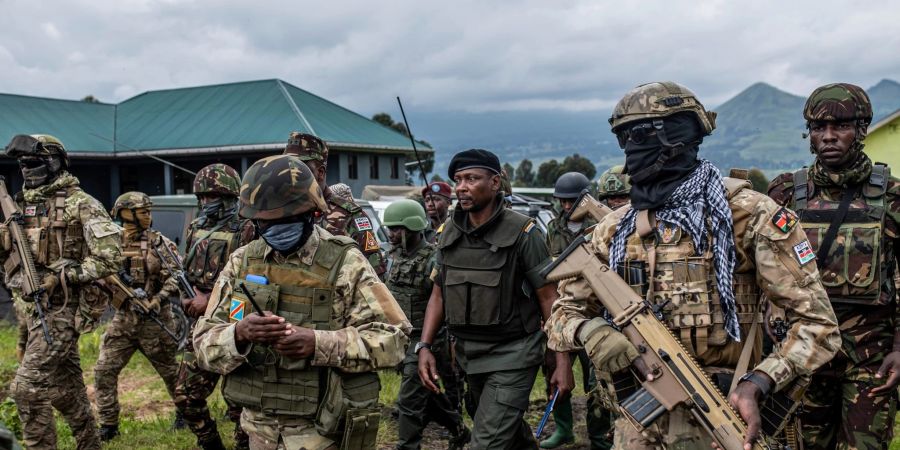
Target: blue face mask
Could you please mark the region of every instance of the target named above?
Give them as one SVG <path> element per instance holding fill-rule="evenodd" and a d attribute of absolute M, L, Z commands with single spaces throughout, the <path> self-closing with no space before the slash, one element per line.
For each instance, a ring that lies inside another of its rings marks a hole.
<path fill-rule="evenodd" d="M 261 233 L 261 236 L 269 246 L 278 251 L 283 253 L 295 248 L 303 236 L 306 223 L 302 221 L 297 222 L 278 224 L 269 226 L 266 230 Z"/>

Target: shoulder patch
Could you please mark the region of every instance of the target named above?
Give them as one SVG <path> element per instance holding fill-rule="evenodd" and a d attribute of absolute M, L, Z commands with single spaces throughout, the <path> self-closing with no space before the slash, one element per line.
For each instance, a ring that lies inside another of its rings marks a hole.
<path fill-rule="evenodd" d="M 25 211 L 24 212 L 25 216 L 35 216 L 37 213 L 37 206 L 35 205 L 30 205 L 25 207 Z"/>
<path fill-rule="evenodd" d="M 372 230 L 373 228 L 370 221 L 368 217 L 362 216 L 364 217 L 358 217 L 354 219 L 354 221 L 358 230 L 363 231 L 368 230 Z"/>
<path fill-rule="evenodd" d="M 798 217 L 794 212 L 786 208 L 782 207 L 774 214 L 771 220 L 773 225 L 784 233 L 788 233 L 798 223 Z"/>
<path fill-rule="evenodd" d="M 373 252 L 379 250 L 380 248 L 372 232 L 370 231 L 366 231 L 365 236 L 365 241 L 364 252 L 368 253 L 369 252 Z"/>
<path fill-rule="evenodd" d="M 241 300 L 232 298 L 231 301 L 229 313 L 229 318 L 236 321 L 239 321 L 243 319 L 245 307 L 245 303 Z"/>
<path fill-rule="evenodd" d="M 815 259 L 816 256 L 812 249 L 808 240 L 805 240 L 792 247 L 801 265 L 803 265 Z"/>
<path fill-rule="evenodd" d="M 523 229 L 523 233 L 528 234 L 535 226 L 535 222 L 532 220 L 527 223 Z"/>

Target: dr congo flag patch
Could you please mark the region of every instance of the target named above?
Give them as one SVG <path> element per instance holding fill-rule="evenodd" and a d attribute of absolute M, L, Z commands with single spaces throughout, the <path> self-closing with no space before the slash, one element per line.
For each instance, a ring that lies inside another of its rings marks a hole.
<path fill-rule="evenodd" d="M 243 319 L 245 307 L 245 302 L 237 299 L 233 299 L 231 300 L 229 316 L 231 320 L 239 321 Z"/>

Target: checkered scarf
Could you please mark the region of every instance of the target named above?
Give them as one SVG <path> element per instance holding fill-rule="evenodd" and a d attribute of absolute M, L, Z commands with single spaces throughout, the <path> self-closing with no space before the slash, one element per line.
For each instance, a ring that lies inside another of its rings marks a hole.
<path fill-rule="evenodd" d="M 723 311 L 726 332 L 736 343 L 741 341 L 740 328 L 737 316 L 733 286 L 733 272 L 736 261 L 732 215 L 722 180 L 718 170 L 711 162 L 701 159 L 700 164 L 675 190 L 659 210 L 654 211 L 657 219 L 677 226 L 688 232 L 694 242 L 697 255 L 706 252 L 710 245 L 705 218 L 709 217 L 713 240 L 712 248 L 717 284 L 721 307 Z M 610 265 L 613 270 L 624 260 L 626 239 L 636 231 L 637 210 L 631 209 L 625 215 L 618 225 L 610 247 Z"/>

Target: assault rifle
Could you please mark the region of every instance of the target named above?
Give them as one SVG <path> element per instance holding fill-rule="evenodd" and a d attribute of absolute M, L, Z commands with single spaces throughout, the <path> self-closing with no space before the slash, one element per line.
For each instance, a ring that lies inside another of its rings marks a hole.
<path fill-rule="evenodd" d="M 165 267 L 177 281 L 179 289 L 186 298 L 192 298 L 196 297 L 196 293 L 189 281 L 187 280 L 182 263 L 178 257 L 164 241 L 160 237 L 159 244 L 152 247 L 155 253 Z M 171 258 L 172 264 L 159 252 L 158 248 L 159 246 L 163 247 L 170 258 Z"/>
<path fill-rule="evenodd" d="M 12 244 L 14 249 L 5 265 L 7 279 L 12 276 L 15 270 L 22 270 L 23 283 L 22 287 L 23 295 L 31 298 L 40 321 L 44 339 L 48 345 L 52 345 L 53 341 L 46 323 L 42 305 L 42 300 L 46 291 L 41 286 L 28 239 L 22 227 L 23 217 L 15 202 L 6 189 L 5 178 L 0 175 L 0 205 L 7 227 L 10 232 Z"/>
<path fill-rule="evenodd" d="M 106 288 L 112 291 L 112 305 L 117 309 L 121 309 L 127 303 L 130 308 L 143 318 L 148 318 L 156 324 L 178 344 L 182 340 L 173 331 L 169 330 L 154 311 L 149 308 L 147 293 L 141 288 L 133 288 L 130 286 L 134 279 L 126 272 L 123 270 L 116 274 L 111 275 L 103 279 L 105 283 Z"/>
<path fill-rule="evenodd" d="M 612 212 L 612 209 L 599 201 L 591 195 L 589 189 L 584 189 L 574 203 L 575 204 L 564 219 L 578 222 L 583 221 L 585 217 L 589 215 L 594 221 L 599 223 L 605 216 Z"/>
<path fill-rule="evenodd" d="M 657 315 L 656 308 L 636 294 L 628 284 L 584 246 L 586 238 L 578 238 L 556 260 L 540 273 L 546 278 L 555 281 L 580 276 L 585 280 L 613 319 L 612 323 L 635 345 L 644 361 L 655 377 L 652 381 L 643 381 L 641 387 L 619 402 L 620 413 L 639 430 L 643 430 L 663 414 L 679 405 L 687 406 L 694 417 L 723 450 L 741 450 L 747 431 L 746 423 L 730 406 L 726 399 L 692 356 L 680 343 Z M 773 436 L 783 430 L 786 419 L 794 412 L 797 405 L 783 395 L 773 395 L 760 407 L 763 427 L 760 438 L 753 448 L 757 450 L 772 448 Z M 789 390 L 788 395 L 796 395 L 796 390 Z"/>

